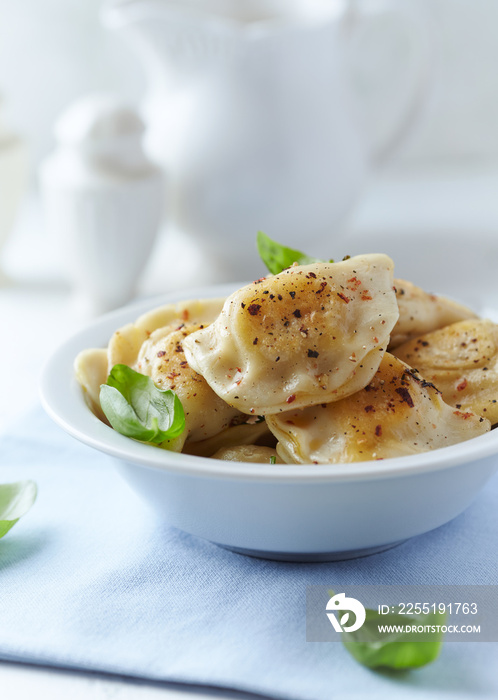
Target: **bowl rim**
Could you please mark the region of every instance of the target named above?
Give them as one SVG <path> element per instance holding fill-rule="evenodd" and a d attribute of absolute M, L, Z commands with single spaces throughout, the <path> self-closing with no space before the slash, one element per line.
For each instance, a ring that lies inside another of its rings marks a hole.
<path fill-rule="evenodd" d="M 150 469 L 206 478 L 239 479 L 275 482 L 289 481 L 302 483 L 314 481 L 335 482 L 384 479 L 438 471 L 498 455 L 498 429 L 462 442 L 415 455 L 360 462 L 318 465 L 314 464 L 274 464 L 232 462 L 168 451 L 130 439 L 118 433 L 98 419 L 88 407 L 75 377 L 73 366 L 76 355 L 82 350 L 93 347 L 104 347 L 115 330 L 158 306 L 179 301 L 227 296 L 245 282 L 195 288 L 148 297 L 94 319 L 81 330 L 70 337 L 58 347 L 45 364 L 41 375 L 39 388 L 42 405 L 51 418 L 70 435 L 87 445 L 116 458 Z"/>

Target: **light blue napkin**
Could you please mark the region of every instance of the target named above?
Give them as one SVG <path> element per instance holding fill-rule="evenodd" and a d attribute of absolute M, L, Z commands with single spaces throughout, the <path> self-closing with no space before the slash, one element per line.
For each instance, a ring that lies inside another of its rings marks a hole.
<path fill-rule="evenodd" d="M 31 478 L 40 485 L 37 504 L 0 542 L 0 658 L 178 682 L 245 690 L 280 698 L 304 700 L 328 700 L 332 698 L 457 699 L 498 697 L 498 644 L 446 643 L 438 660 L 429 667 L 400 675 L 372 672 L 357 664 L 340 644 L 305 642 L 305 601 L 307 585 L 388 583 L 498 584 L 498 478 L 494 478 L 469 510 L 451 523 L 382 554 L 346 562 L 327 564 L 276 563 L 244 557 L 187 535 L 161 523 L 114 472 L 111 459 L 80 444 L 64 434 L 39 408 L 0 440 L 0 482 Z"/>

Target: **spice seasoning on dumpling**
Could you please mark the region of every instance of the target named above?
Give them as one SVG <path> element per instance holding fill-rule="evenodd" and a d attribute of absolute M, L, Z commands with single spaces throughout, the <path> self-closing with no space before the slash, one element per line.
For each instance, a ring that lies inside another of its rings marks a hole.
<path fill-rule="evenodd" d="M 183 351 L 183 345 L 186 339 L 191 333 L 204 328 L 204 324 L 183 324 L 179 327 L 165 327 L 154 331 L 141 347 L 135 367 L 136 370 L 150 377 L 159 388 L 174 390 L 181 402 L 185 412 L 186 426 L 185 439 L 190 442 L 195 442 L 209 438 L 228 428 L 232 420 L 240 415 L 239 411 L 228 405 L 215 394 L 203 378 L 189 366 Z"/>
<path fill-rule="evenodd" d="M 447 326 L 404 344 L 394 349 L 393 354 L 416 368 L 440 389 L 445 401 L 456 408 L 475 413 L 489 418 L 493 424 L 498 423 L 498 340 L 498 325 L 488 320 L 478 319 L 470 319 Z"/>
<path fill-rule="evenodd" d="M 376 371 L 389 342 L 389 335 L 399 315 L 393 285 L 393 262 L 386 255 L 360 255 L 339 263 L 318 263 L 302 266 L 293 266 L 276 275 L 240 289 L 227 299 L 220 315 L 211 326 L 188 337 L 184 343 L 187 359 L 222 399 L 245 413 L 270 414 L 285 410 L 290 397 L 298 407 L 339 399 L 365 386 Z M 237 381 L 234 380 L 234 367 L 238 368 Z"/>
<path fill-rule="evenodd" d="M 365 461 L 419 453 L 459 442 L 489 431 L 491 422 L 471 412 L 461 412 L 446 404 L 434 385 L 426 381 L 414 370 L 387 352 L 374 377 L 368 385 L 354 394 L 335 402 L 286 412 L 266 417 L 268 426 L 278 440 L 277 452 L 286 463 L 331 463 Z"/>

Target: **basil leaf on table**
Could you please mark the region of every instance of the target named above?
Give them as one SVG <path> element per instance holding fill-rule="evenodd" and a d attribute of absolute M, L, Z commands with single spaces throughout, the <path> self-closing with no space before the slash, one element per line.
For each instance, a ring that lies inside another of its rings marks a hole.
<path fill-rule="evenodd" d="M 277 274 L 291 266 L 296 262 L 300 265 L 305 265 L 324 261 L 317 258 L 311 257 L 301 252 L 282 245 L 271 239 L 261 231 L 257 235 L 257 243 L 258 253 L 268 269 L 273 274 Z M 333 262 L 332 259 L 327 262 Z"/>
<path fill-rule="evenodd" d="M 0 538 L 4 536 L 32 506 L 36 499 L 37 489 L 35 482 L 29 480 L 19 482 L 4 484 L 0 484 Z"/>
<path fill-rule="evenodd" d="M 160 390 L 149 377 L 135 371 L 126 365 L 118 364 L 113 367 L 105 384 L 100 387 L 100 402 L 104 413 L 112 426 L 117 432 L 137 440 L 159 444 L 179 436 L 185 430 L 185 414 L 180 400 L 172 390 Z"/>
<path fill-rule="evenodd" d="M 439 655 L 443 640 L 443 632 L 429 629 L 425 632 L 415 633 L 403 631 L 379 632 L 378 626 L 395 626 L 418 625 L 433 627 L 442 626 L 446 618 L 445 613 L 435 612 L 424 614 L 418 614 L 404 615 L 395 613 L 384 615 L 379 614 L 376 610 L 366 609 L 366 619 L 361 628 L 353 632 L 343 634 L 342 639 L 344 646 L 359 663 L 370 668 L 401 669 L 417 668 L 433 662 Z"/>

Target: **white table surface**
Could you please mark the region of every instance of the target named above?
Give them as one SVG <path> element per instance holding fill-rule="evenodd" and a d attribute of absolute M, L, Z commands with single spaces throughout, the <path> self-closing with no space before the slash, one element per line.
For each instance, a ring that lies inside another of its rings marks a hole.
<path fill-rule="evenodd" d="M 480 275 L 479 252 L 484 246 L 491 270 L 498 257 L 498 168 L 481 168 L 463 171 L 437 171 L 406 174 L 392 173 L 377 177 L 371 184 L 350 223 L 341 245 L 354 247 L 364 245 L 373 250 L 378 239 L 387 253 L 392 245 L 403 253 L 402 269 L 405 274 L 422 253 L 428 261 L 414 282 L 428 281 L 433 291 L 440 291 L 432 252 L 436 241 L 447 284 L 451 283 L 452 290 L 462 288 L 462 296 L 482 307 L 498 307 L 498 278 Z M 43 364 L 60 342 L 85 324 L 88 319 L 73 306 L 69 284 L 63 279 L 62 262 L 55 253 L 44 230 L 39 201 L 35 194 L 27 198 L 17 224 L 4 251 L 4 268 L 13 281 L 0 288 L 0 318 L 2 322 L 0 357 L 2 390 L 0 394 L 0 431 L 8 431 L 9 424 L 37 401 L 37 382 Z M 188 688 L 65 671 L 45 669 L 20 664 L 0 663 L 0 686 L 4 698 L 15 700 L 49 697 L 53 700 L 88 698 L 129 700 L 161 697 L 170 700 L 189 699 L 195 697 L 249 697 L 234 693 Z M 151 295 L 212 281 L 195 252 L 177 236 L 163 233 L 139 289 L 140 295 Z M 181 256 L 189 255 L 189 275 L 164 276 L 164 260 L 166 255 Z M 469 275 L 483 283 L 467 284 Z M 419 250 L 413 253 L 418 240 Z"/>

